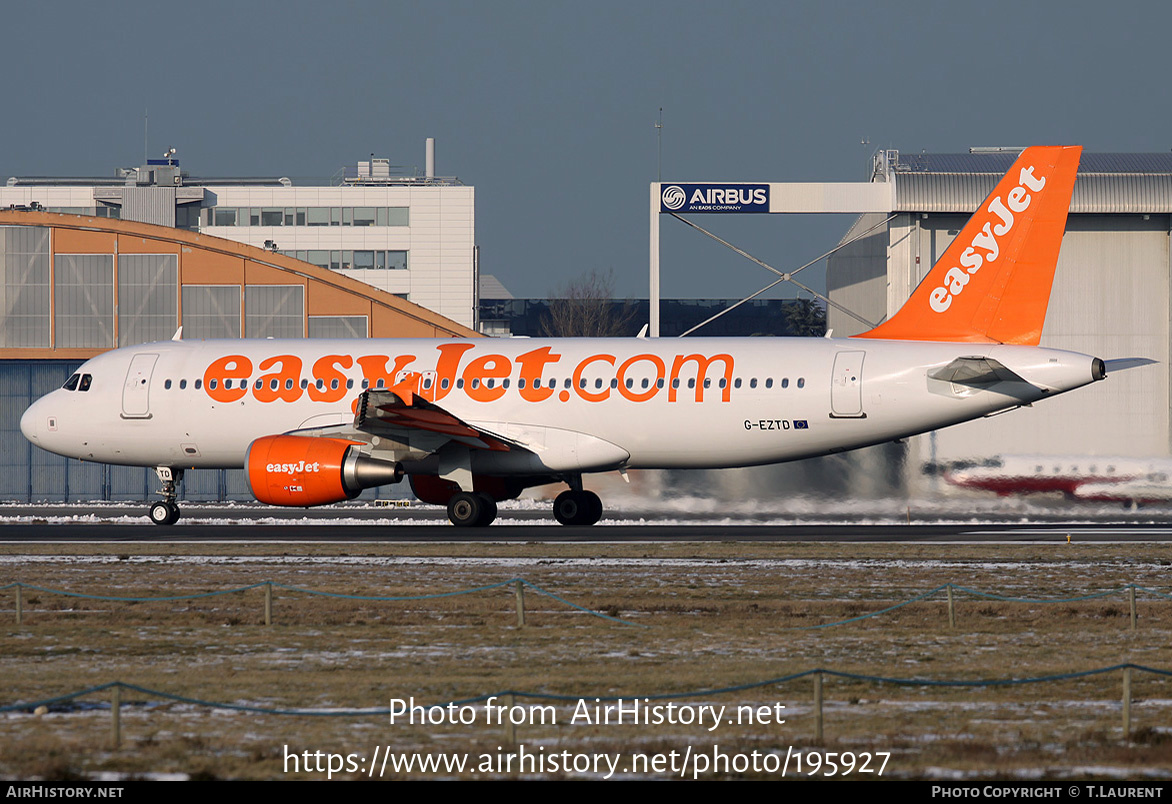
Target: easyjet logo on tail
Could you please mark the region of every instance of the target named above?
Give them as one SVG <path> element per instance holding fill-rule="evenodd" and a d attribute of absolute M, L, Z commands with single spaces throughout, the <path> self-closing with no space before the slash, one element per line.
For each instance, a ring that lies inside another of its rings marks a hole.
<path fill-rule="evenodd" d="M 962 293 L 973 275 L 977 273 L 985 263 L 995 262 L 999 256 L 1001 239 L 1010 233 L 1016 221 L 1015 214 L 1021 214 L 1030 206 L 1032 199 L 1030 192 L 1040 192 L 1046 183 L 1046 178 L 1033 176 L 1034 165 L 1021 168 L 1017 187 L 1011 188 L 1005 197 L 997 195 L 985 209 L 997 217 L 998 221 L 989 221 L 978 231 L 959 257 L 960 267 L 951 267 L 943 278 L 943 284 L 933 289 L 929 297 L 929 306 L 936 313 L 943 313 L 949 309 L 954 298 Z"/>

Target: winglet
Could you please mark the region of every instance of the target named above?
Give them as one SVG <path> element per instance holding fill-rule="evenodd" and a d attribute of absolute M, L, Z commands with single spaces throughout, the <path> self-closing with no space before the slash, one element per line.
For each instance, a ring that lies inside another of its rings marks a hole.
<path fill-rule="evenodd" d="M 886 322 L 856 337 L 895 340 L 978 342 L 1035 345 L 1039 343 L 1081 153 L 1079 146 L 1028 147 L 974 214 L 901 309 Z"/>

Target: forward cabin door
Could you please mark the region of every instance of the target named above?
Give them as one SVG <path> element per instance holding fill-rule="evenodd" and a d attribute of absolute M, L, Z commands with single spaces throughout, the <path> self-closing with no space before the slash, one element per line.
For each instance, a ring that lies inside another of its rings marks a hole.
<path fill-rule="evenodd" d="M 154 367 L 159 355 L 154 353 L 142 353 L 134 356 L 130 364 L 123 389 L 122 402 L 122 418 L 150 418 L 149 398 L 150 382 Z"/>
<path fill-rule="evenodd" d="M 838 418 L 865 418 L 862 400 L 862 373 L 865 351 L 841 351 L 836 354 L 833 370 L 831 392 L 831 416 Z"/>

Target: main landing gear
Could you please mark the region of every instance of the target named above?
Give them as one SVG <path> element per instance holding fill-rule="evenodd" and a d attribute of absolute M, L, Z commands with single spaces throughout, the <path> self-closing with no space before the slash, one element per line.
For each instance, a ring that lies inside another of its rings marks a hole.
<path fill-rule="evenodd" d="M 591 491 L 582 489 L 576 490 L 571 489 L 560 493 L 555 499 L 553 506 L 553 513 L 558 522 L 563 525 L 574 526 L 591 526 L 599 521 L 603 513 L 603 505 L 598 495 Z"/>
<path fill-rule="evenodd" d="M 173 525 L 180 517 L 180 510 L 176 502 L 177 496 L 177 486 L 183 476 L 183 470 L 169 467 L 157 467 L 155 471 L 163 487 L 161 493 L 164 499 L 151 505 L 148 516 L 155 525 Z"/>
<path fill-rule="evenodd" d="M 566 478 L 570 488 L 556 496 L 553 506 L 554 516 L 560 524 L 570 526 L 592 526 L 600 520 L 603 513 L 603 505 L 597 494 L 583 488 L 580 474 Z"/>
<path fill-rule="evenodd" d="M 476 492 L 465 492 L 461 491 L 453 495 L 448 502 L 447 509 L 449 520 L 455 525 L 465 527 L 482 527 L 490 525 L 495 519 L 497 515 L 497 505 L 494 499 L 487 494 Z"/>
<path fill-rule="evenodd" d="M 596 493 L 582 488 L 580 475 L 566 479 L 571 487 L 557 496 L 553 504 L 553 513 L 559 524 L 571 526 L 592 526 L 601 519 L 604 505 Z M 458 491 L 450 497 L 447 506 L 448 517 L 452 524 L 462 527 L 484 527 L 492 523 L 497 515 L 497 504 L 492 495 L 482 492 Z"/>

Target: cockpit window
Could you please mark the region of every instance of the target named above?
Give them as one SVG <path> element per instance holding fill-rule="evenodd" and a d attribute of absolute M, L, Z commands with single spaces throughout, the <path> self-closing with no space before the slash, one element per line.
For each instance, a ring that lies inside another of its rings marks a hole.
<path fill-rule="evenodd" d="M 80 374 L 76 373 L 69 377 L 69 378 L 62 387 L 66 390 L 72 391 L 76 391 L 80 378 Z"/>
<path fill-rule="evenodd" d="M 82 392 L 88 391 L 90 388 L 92 380 L 92 375 L 88 374 L 83 374 L 81 377 L 78 389 Z"/>

